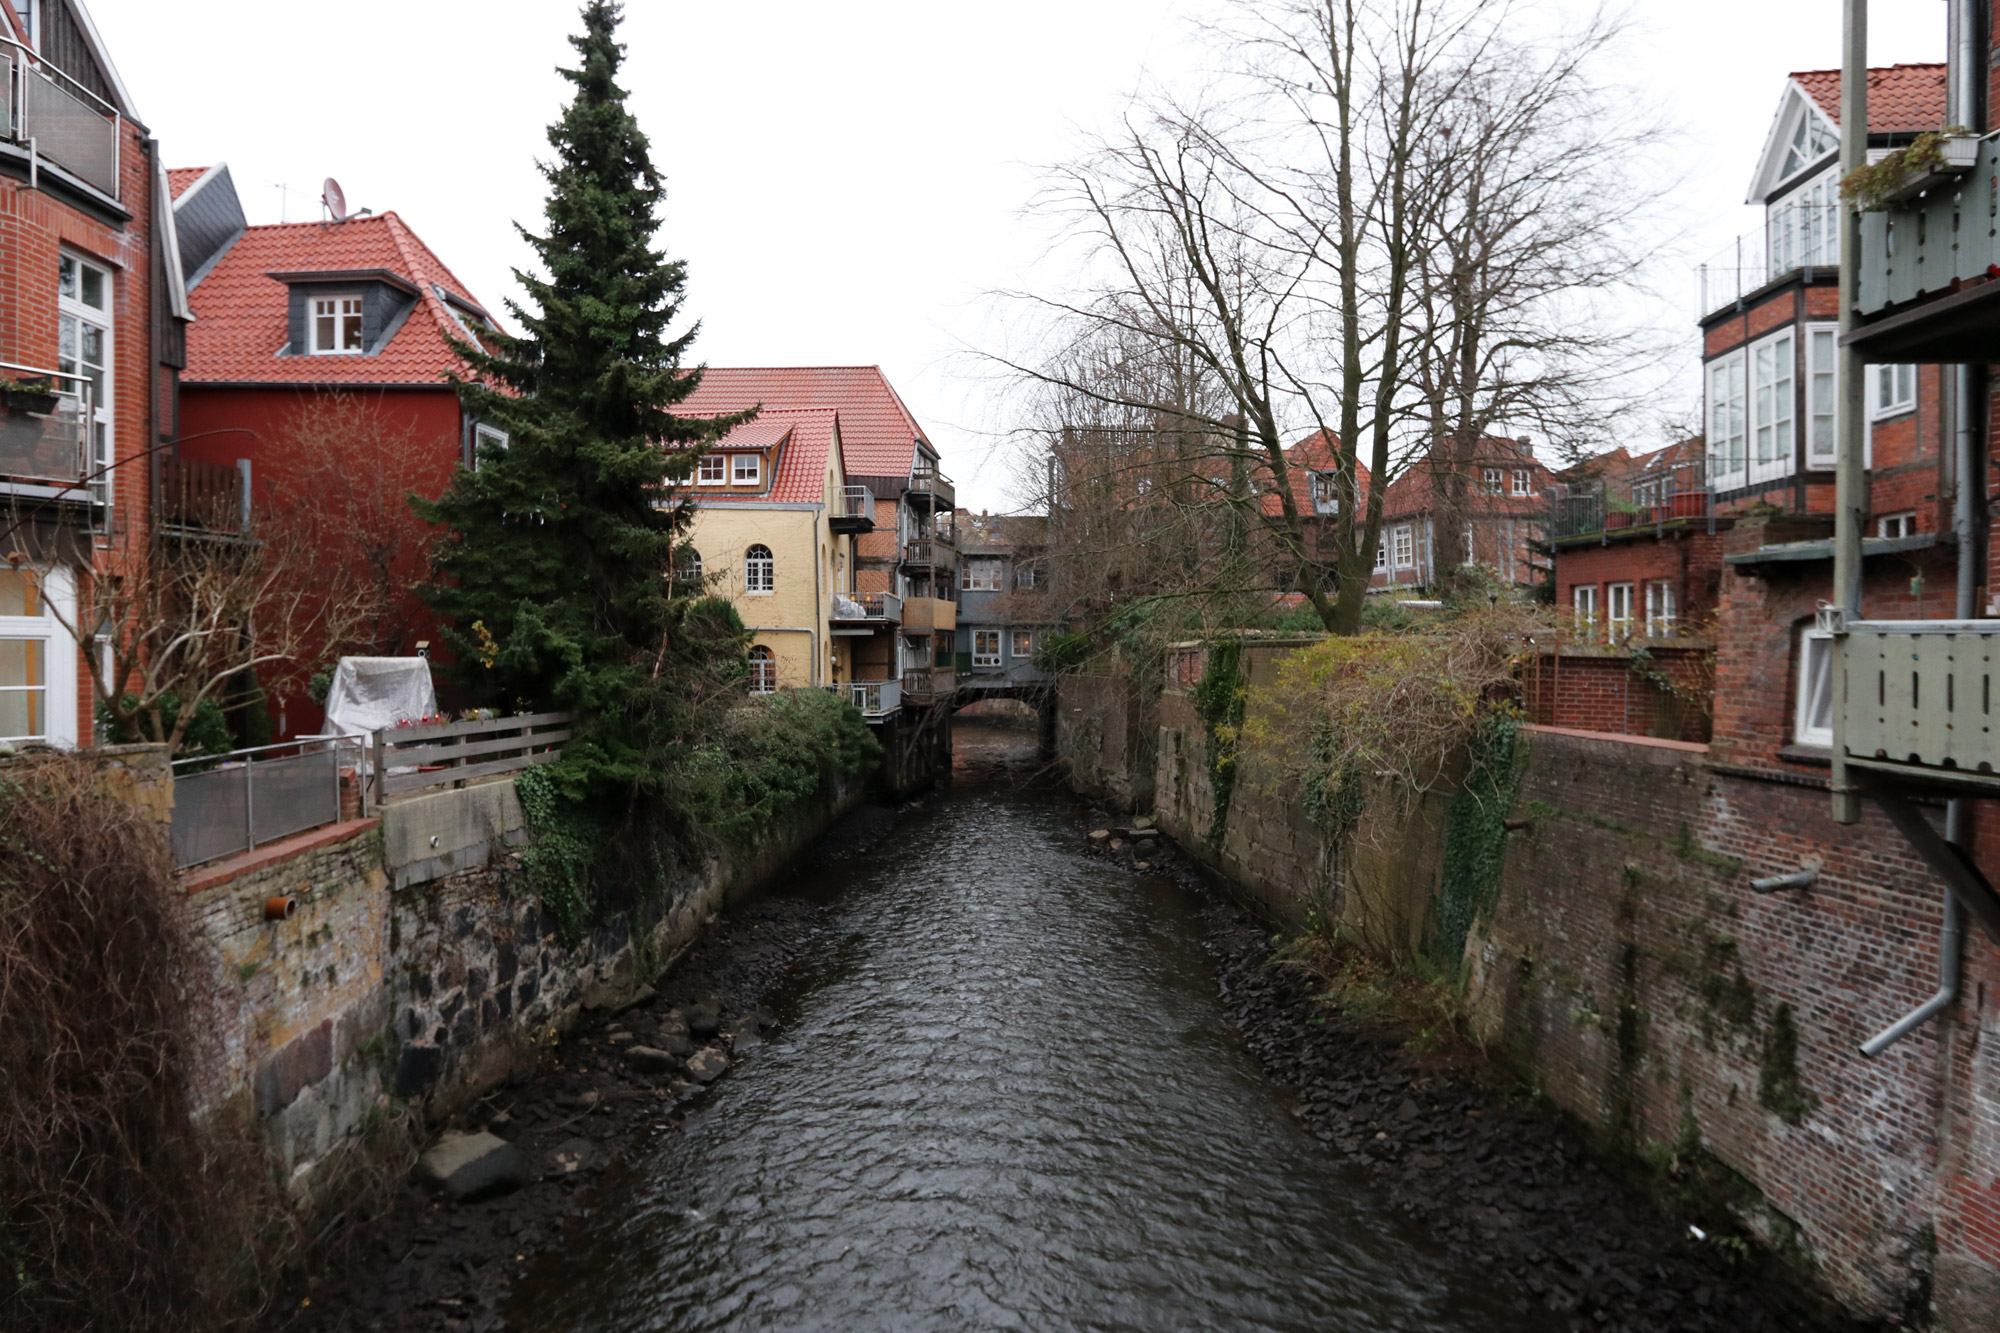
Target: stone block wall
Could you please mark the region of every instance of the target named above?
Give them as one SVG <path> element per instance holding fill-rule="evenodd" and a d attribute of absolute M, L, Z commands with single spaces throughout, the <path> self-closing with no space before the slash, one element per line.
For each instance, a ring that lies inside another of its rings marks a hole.
<path fill-rule="evenodd" d="M 1138 734 L 1151 723 L 1143 715 L 1132 680 L 1120 675 L 1072 675 L 1063 677 L 1058 687 L 1055 727 L 1055 751 L 1076 787 L 1121 809 L 1143 809 L 1151 799 L 1153 765 L 1148 740 Z"/>

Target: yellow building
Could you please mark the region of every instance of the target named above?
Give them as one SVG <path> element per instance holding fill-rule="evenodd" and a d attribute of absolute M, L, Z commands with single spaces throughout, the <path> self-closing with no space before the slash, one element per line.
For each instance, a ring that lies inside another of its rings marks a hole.
<path fill-rule="evenodd" d="M 851 682 L 853 632 L 835 633 L 835 619 L 853 610 L 854 535 L 872 525 L 870 501 L 849 502 L 837 412 L 830 409 L 770 409 L 731 432 L 699 460 L 691 485 L 696 511 L 680 576 L 730 600 L 753 635 L 751 687 L 756 692 Z"/>

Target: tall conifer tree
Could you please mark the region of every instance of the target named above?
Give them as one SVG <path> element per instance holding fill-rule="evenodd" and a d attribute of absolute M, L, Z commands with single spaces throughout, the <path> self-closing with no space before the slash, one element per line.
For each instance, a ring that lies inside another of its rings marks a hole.
<path fill-rule="evenodd" d="M 697 421 L 672 414 L 698 384 L 699 368 L 682 367 L 700 325 L 669 332 L 682 310 L 686 266 L 653 245 L 664 189 L 617 78 L 625 48 L 614 39 L 623 9 L 615 0 L 589 0 L 582 11 L 583 33 L 570 39 L 581 61 L 563 73 L 576 95 L 548 135 L 556 156 L 541 168 L 550 186 L 541 234 L 516 226 L 538 255 L 545 277 L 516 271 L 529 300 L 508 307 L 526 332 L 517 337 L 493 329 L 462 351 L 473 373 L 457 385 L 470 412 L 508 431 L 505 448 L 486 447 L 437 502 L 416 504 L 421 517 L 445 527 L 427 597 L 453 623 L 446 633 L 468 687 L 491 701 L 578 709 L 587 721 L 564 757 L 574 794 L 609 784 L 657 789 L 671 753 L 694 721 L 687 713 L 720 664 L 741 658 L 744 638 L 733 616 L 689 611 L 700 603 L 676 593 L 671 560 L 691 511 L 680 491 L 700 450 L 749 415 Z"/>

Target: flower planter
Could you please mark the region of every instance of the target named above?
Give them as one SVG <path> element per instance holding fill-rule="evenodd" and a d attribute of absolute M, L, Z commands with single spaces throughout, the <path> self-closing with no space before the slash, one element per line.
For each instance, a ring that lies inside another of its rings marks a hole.
<path fill-rule="evenodd" d="M 18 415 L 27 414 L 48 415 L 55 411 L 59 396 L 49 391 L 20 387 L 7 387 L 0 390 L 0 396 L 10 414 Z"/>
<path fill-rule="evenodd" d="M 1883 203 L 1904 201 L 1959 178 L 1976 164 L 1979 140 L 1977 136 L 1960 134 L 1944 136 L 1940 146 L 1941 166 L 1906 173 L 1901 182 L 1881 197 Z"/>
<path fill-rule="evenodd" d="M 1687 518 L 1698 518 L 1706 515 L 1708 495 L 1706 491 L 1684 491 L 1673 493 L 1669 498 L 1669 517 L 1678 519 Z"/>
<path fill-rule="evenodd" d="M 1635 515 L 1628 512 L 1613 511 L 1606 514 L 1604 527 L 1607 531 L 1625 529 L 1633 526 Z"/>

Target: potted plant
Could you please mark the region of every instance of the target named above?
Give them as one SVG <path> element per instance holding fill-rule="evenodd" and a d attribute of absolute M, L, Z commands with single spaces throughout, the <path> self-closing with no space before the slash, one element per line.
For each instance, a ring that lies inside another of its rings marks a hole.
<path fill-rule="evenodd" d="M 1676 491 L 1669 496 L 1669 517 L 1675 519 L 1698 518 L 1706 516 L 1708 506 L 1708 493 L 1704 490 Z"/>
<path fill-rule="evenodd" d="M 1641 511 L 1639 506 L 1629 501 L 1606 500 L 1605 529 L 1610 530 L 1626 529 L 1634 525 Z"/>
<path fill-rule="evenodd" d="M 52 382 L 45 377 L 6 382 L 0 386 L 0 394 L 9 413 L 13 415 L 35 414 L 48 415 L 55 410 L 59 397 Z"/>
<path fill-rule="evenodd" d="M 1841 182 L 1841 196 L 1865 211 L 1876 210 L 1889 203 L 1908 199 L 1964 174 L 1976 164 L 1979 138 L 1958 125 L 1943 130 L 1920 133 L 1912 142 L 1847 175 Z"/>

